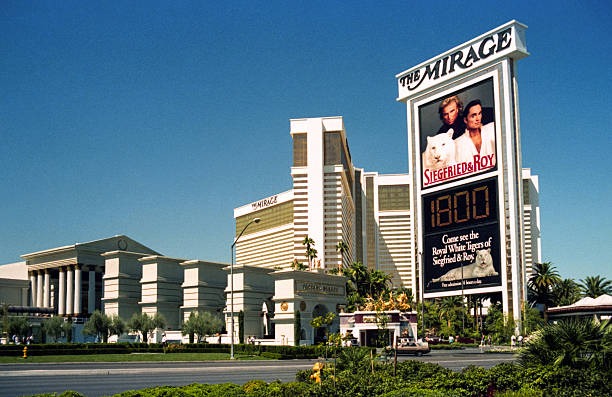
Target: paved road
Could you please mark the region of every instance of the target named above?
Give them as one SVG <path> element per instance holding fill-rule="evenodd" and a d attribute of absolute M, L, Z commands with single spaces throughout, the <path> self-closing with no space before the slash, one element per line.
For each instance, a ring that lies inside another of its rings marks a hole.
<path fill-rule="evenodd" d="M 90 397 L 113 395 L 128 390 L 136 390 L 154 386 L 169 385 L 179 386 L 194 383 L 223 383 L 228 382 L 242 384 L 254 379 L 259 379 L 269 382 L 278 379 L 285 382 L 293 381 L 298 370 L 311 368 L 316 360 L 290 360 L 288 361 L 225 361 L 203 362 L 135 362 L 113 363 L 73 363 L 0 365 L 0 397 L 10 397 L 48 392 L 61 392 L 67 390 L 74 390 Z M 469 365 L 475 365 L 488 368 L 502 362 L 514 361 L 514 356 L 506 354 L 482 354 L 475 349 L 458 351 L 434 351 L 430 354 L 422 357 L 403 356 L 398 360 L 417 359 L 421 361 L 438 363 L 453 370 L 459 370 Z"/>

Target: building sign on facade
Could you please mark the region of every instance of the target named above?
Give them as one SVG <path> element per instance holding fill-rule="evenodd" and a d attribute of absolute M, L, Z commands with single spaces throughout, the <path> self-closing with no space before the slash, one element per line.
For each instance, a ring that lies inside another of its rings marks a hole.
<path fill-rule="evenodd" d="M 300 293 L 319 294 L 326 295 L 345 296 L 345 288 L 342 286 L 331 284 L 327 284 L 318 282 L 308 281 L 302 281 L 296 280 L 296 292 Z"/>
<path fill-rule="evenodd" d="M 278 195 L 274 195 L 274 196 L 269 197 L 251 204 L 252 208 L 252 210 L 257 210 L 268 207 L 274 205 L 278 203 Z"/>

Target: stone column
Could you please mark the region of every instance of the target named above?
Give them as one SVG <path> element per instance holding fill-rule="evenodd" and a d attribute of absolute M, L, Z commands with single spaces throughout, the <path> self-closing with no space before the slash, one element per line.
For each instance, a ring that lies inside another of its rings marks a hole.
<path fill-rule="evenodd" d="M 58 303 L 58 315 L 64 315 L 66 306 L 66 273 L 64 267 L 60 267 L 59 270 Z"/>
<path fill-rule="evenodd" d="M 90 265 L 89 269 L 89 273 L 88 296 L 88 313 L 90 314 L 94 312 L 95 310 L 95 274 L 96 276 L 95 267 Z"/>
<path fill-rule="evenodd" d="M 43 295 L 43 307 L 50 307 L 50 277 L 49 270 L 45 268 L 44 272 L 44 276 Z"/>
<path fill-rule="evenodd" d="M 81 285 L 82 281 L 81 268 L 81 264 L 75 265 L 74 276 L 75 279 L 74 284 L 74 314 L 76 315 L 81 314 L 82 309 L 81 306 Z"/>
<path fill-rule="evenodd" d="M 43 301 L 43 276 L 42 271 L 38 271 L 37 274 L 37 294 L 36 292 L 37 298 L 36 303 L 36 307 L 42 307 Z"/>
<path fill-rule="evenodd" d="M 73 298 L 73 280 L 73 274 L 72 267 L 68 265 L 67 269 L 67 273 L 66 278 L 67 276 L 66 291 L 66 315 L 71 315 L 73 312 L 73 303 L 74 305 Z"/>
<path fill-rule="evenodd" d="M 31 301 L 30 305 L 33 307 L 37 306 L 36 305 L 37 300 L 37 296 L 36 292 L 37 290 L 36 279 L 36 275 L 34 271 L 29 272 L 29 273 L 31 288 Z"/>

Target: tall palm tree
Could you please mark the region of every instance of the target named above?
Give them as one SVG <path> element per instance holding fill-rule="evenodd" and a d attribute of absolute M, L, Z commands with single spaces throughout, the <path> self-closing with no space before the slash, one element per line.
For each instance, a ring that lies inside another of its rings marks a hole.
<path fill-rule="evenodd" d="M 337 244 L 336 249 L 339 253 L 340 251 L 341 257 L 341 262 L 339 263 L 338 270 L 339 274 L 342 274 L 342 270 L 344 257 L 344 253 L 348 251 L 348 245 L 342 241 L 341 241 Z"/>
<path fill-rule="evenodd" d="M 315 243 L 314 240 L 307 236 L 306 236 L 302 242 L 302 244 L 306 246 L 306 257 L 308 258 L 309 264 L 309 270 L 311 267 L 311 246 L 314 246 Z"/>
<path fill-rule="evenodd" d="M 314 248 L 310 248 L 307 250 L 307 254 L 309 261 L 310 266 L 312 267 L 313 260 L 317 258 L 317 255 L 318 251 Z"/>
<path fill-rule="evenodd" d="M 555 284 L 552 290 L 552 303 L 556 306 L 565 306 L 570 305 L 574 303 L 580 299 L 580 289 L 578 284 L 572 279 L 564 279 L 559 282 Z"/>
<path fill-rule="evenodd" d="M 528 282 L 528 285 L 531 290 L 533 299 L 535 303 L 539 303 L 543 305 L 543 309 L 544 319 L 547 324 L 548 320 L 548 316 L 546 312 L 547 308 L 551 301 L 552 297 L 552 290 L 554 286 L 562 280 L 551 262 L 545 262 L 543 263 L 535 263 L 533 267 L 533 273 Z"/>
<path fill-rule="evenodd" d="M 376 299 L 382 295 L 386 295 L 389 291 L 389 283 L 391 279 L 390 275 L 378 270 L 369 271 L 369 295 L 374 299 Z"/>
<path fill-rule="evenodd" d="M 460 296 L 450 296 L 440 299 L 438 304 L 439 308 L 439 314 L 441 319 L 445 319 L 447 323 L 447 326 L 450 330 L 452 321 L 455 317 L 457 312 L 463 308 L 463 302 Z"/>
<path fill-rule="evenodd" d="M 612 295 L 612 280 L 606 280 L 605 277 L 600 277 L 599 275 L 594 277 L 589 276 L 582 280 L 581 281 L 580 288 L 584 297 L 596 298 L 602 295 Z"/>

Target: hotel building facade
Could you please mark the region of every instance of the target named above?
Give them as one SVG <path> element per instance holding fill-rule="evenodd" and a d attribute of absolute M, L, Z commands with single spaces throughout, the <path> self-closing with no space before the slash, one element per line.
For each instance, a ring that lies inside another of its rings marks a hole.
<path fill-rule="evenodd" d="M 290 132 L 293 142 L 293 160 L 291 170 L 293 188 L 234 209 L 237 236 L 251 219 L 260 217 L 261 223 L 250 225 L 236 245 L 236 263 L 275 269 L 289 269 L 297 261 L 315 268 L 329 270 L 347 266 L 354 261 L 363 262 L 369 269 L 382 271 L 391 276 L 392 286 L 410 288 L 416 293 L 418 282 L 418 253 L 416 247 L 415 219 L 416 213 L 412 207 L 415 191 L 411 185 L 411 174 L 381 174 L 356 167 L 350 153 L 343 117 L 323 117 L 290 120 Z M 532 174 L 530 169 L 523 169 L 523 234 L 525 250 L 525 280 L 531 272 L 532 263 L 541 261 L 538 176 Z M 317 255 L 309 265 L 304 238 L 312 239 Z M 348 246 L 343 255 L 337 248 L 341 241 Z"/>

